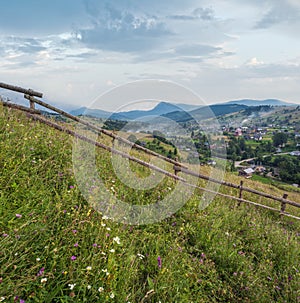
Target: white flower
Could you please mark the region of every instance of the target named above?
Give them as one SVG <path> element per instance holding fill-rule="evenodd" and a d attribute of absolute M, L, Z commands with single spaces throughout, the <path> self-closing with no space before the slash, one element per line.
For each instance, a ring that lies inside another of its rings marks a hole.
<path fill-rule="evenodd" d="M 86 270 L 91 271 L 92 269 L 92 267 L 90 266 L 88 266 L 87 265 Z"/>
<path fill-rule="evenodd" d="M 105 215 L 101 218 L 104 220 L 108 220 L 109 218 L 109 217 Z"/>
<path fill-rule="evenodd" d="M 111 228 L 107 227 L 106 229 L 107 231 L 111 231 Z"/>
<path fill-rule="evenodd" d="M 109 274 L 109 273 L 107 269 L 102 269 L 102 272 L 106 273 L 107 277 Z"/>
<path fill-rule="evenodd" d="M 104 291 L 104 288 L 103 287 L 99 287 L 98 290 L 100 293 Z"/>
<path fill-rule="evenodd" d="M 101 223 L 101 226 L 104 227 L 107 225 L 105 223 Z"/>
<path fill-rule="evenodd" d="M 114 293 L 111 293 L 110 295 L 110 299 L 111 297 L 112 299 L 115 297 Z"/>
<path fill-rule="evenodd" d="M 114 236 L 113 241 L 120 245 L 120 238 L 119 237 L 115 237 Z"/>
<path fill-rule="evenodd" d="M 113 253 L 115 252 L 115 249 L 111 249 L 110 252 Z"/>
<path fill-rule="evenodd" d="M 93 287 L 90 285 L 88 285 L 87 288 L 89 290 Z"/>
<path fill-rule="evenodd" d="M 41 283 L 46 283 L 47 282 L 47 278 L 42 278 L 41 281 Z"/>
<path fill-rule="evenodd" d="M 1 302 L 5 300 L 5 297 L 0 297 L 0 302 Z"/>
<path fill-rule="evenodd" d="M 141 254 L 138 253 L 137 256 L 137 258 L 138 256 L 141 260 L 145 258 L 145 256 Z"/>
<path fill-rule="evenodd" d="M 71 291 L 72 290 L 73 290 L 76 285 L 77 284 L 68 284 L 68 285 Z"/>
<path fill-rule="evenodd" d="M 40 258 L 36 258 L 36 260 L 38 263 L 41 259 Z"/>

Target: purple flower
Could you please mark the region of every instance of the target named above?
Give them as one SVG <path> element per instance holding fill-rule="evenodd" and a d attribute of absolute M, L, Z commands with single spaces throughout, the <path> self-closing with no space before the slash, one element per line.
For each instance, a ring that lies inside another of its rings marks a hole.
<path fill-rule="evenodd" d="M 161 269 L 162 265 L 162 261 L 160 256 L 158 256 L 157 260 L 159 269 Z"/>
<path fill-rule="evenodd" d="M 5 233 L 1 236 L 5 237 L 8 237 L 8 234 Z"/>
<path fill-rule="evenodd" d="M 67 211 L 68 210 L 63 210 L 64 215 Z"/>
<path fill-rule="evenodd" d="M 94 242 L 93 247 L 97 247 L 97 244 L 95 243 Z"/>
<path fill-rule="evenodd" d="M 20 303 L 25 303 L 25 300 L 21 299 L 20 298 Z"/>
<path fill-rule="evenodd" d="M 44 266 L 43 268 L 41 268 L 37 275 L 37 277 L 42 276 L 45 270 Z"/>
<path fill-rule="evenodd" d="M 71 259 L 73 261 L 74 261 L 78 258 L 76 256 L 72 256 Z"/>
<path fill-rule="evenodd" d="M 201 253 L 201 258 L 205 259 L 206 257 L 207 256 L 203 253 Z"/>
<path fill-rule="evenodd" d="M 16 218 L 21 218 L 23 216 L 20 214 L 16 214 Z"/>
<path fill-rule="evenodd" d="M 74 189 L 74 186 L 72 185 L 68 187 L 71 189 Z"/>
<path fill-rule="evenodd" d="M 75 234 L 77 233 L 77 230 L 75 229 L 71 231 Z"/>
<path fill-rule="evenodd" d="M 75 242 L 74 247 L 78 247 L 79 245 L 80 244 L 76 243 Z"/>

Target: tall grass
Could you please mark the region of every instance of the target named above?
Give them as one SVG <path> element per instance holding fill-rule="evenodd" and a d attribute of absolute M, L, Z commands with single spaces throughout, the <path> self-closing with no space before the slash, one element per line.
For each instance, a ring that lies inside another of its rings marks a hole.
<path fill-rule="evenodd" d="M 30 120 L 21 114 L 0 107 L 0 218 L 0 298 L 5 302 L 82 302 L 300 302 L 299 243 L 299 223 L 250 206 L 243 205 L 239 207 L 232 201 L 217 197 L 211 205 L 203 211 L 197 210 L 201 193 L 196 193 L 182 209 L 161 223 L 142 226 L 132 226 L 113 222 L 94 210 L 81 195 L 72 172 L 72 138 Z M 122 184 L 111 171 L 109 154 L 100 152 L 97 161 L 107 188 L 113 187 L 116 195 L 131 203 L 154 203 L 158 197 L 158 191 L 145 193 L 142 197 Z M 173 183 L 165 180 L 160 189 L 163 195 Z M 267 185 L 252 182 L 259 187 L 268 191 Z M 141 175 L 149 173 L 140 171 Z"/>

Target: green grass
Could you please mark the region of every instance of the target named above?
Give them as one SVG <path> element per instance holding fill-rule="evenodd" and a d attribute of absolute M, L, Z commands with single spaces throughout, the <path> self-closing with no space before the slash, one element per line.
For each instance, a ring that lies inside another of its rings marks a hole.
<path fill-rule="evenodd" d="M 239 207 L 232 201 L 217 197 L 212 204 L 202 212 L 197 209 L 201 193 L 196 193 L 180 211 L 160 223 L 142 226 L 132 226 L 110 221 L 94 210 L 81 195 L 72 170 L 72 139 L 66 135 L 29 120 L 23 115 L 0 108 L 0 218 L 0 296 L 5 298 L 3 302 L 18 302 L 22 299 L 30 302 L 214 302 L 300 302 L 299 288 L 300 276 L 299 222 L 281 218 L 276 214 L 244 205 Z M 115 194 L 126 201 L 134 204 L 155 203 L 160 195 L 165 196 L 175 183 L 167 179 L 154 190 L 141 193 L 127 187 L 118 180 L 111 169 L 110 154 L 100 151 L 97 157 L 97 163 L 107 189 L 114 188 Z M 159 256 L 162 262 L 161 268 L 158 263 Z M 141 176 L 149 173 L 141 170 Z"/>

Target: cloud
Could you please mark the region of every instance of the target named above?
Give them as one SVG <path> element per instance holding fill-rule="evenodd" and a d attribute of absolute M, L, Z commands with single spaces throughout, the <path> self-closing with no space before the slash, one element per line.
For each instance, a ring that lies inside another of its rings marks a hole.
<path fill-rule="evenodd" d="M 120 52 L 136 52 L 149 50 L 156 46 L 161 40 L 162 37 L 169 36 L 173 34 L 167 27 L 165 23 L 161 22 L 157 16 L 151 16 L 145 15 L 141 16 L 137 16 L 129 12 L 123 12 L 109 5 L 106 5 L 106 10 L 98 14 L 97 10 L 94 11 L 93 18 L 94 16 L 93 25 L 89 28 L 76 31 L 75 36 L 77 40 L 88 47 L 97 49 Z"/>
<path fill-rule="evenodd" d="M 169 62 L 174 62 L 178 61 L 191 63 L 194 62 L 202 62 L 206 58 L 216 55 L 221 56 L 223 55 L 228 56 L 229 53 L 223 51 L 222 47 L 215 47 L 217 46 L 195 43 L 193 44 L 180 44 L 162 51 L 151 52 L 141 55 L 136 55 L 133 60 L 135 62 L 142 62 L 161 60 L 165 60 Z"/>
<path fill-rule="evenodd" d="M 3 37 L 0 41 L 0 48 L 5 51 L 8 52 L 26 53 L 30 54 L 39 52 L 46 49 L 42 44 L 40 40 L 32 38 L 27 38 L 10 36 L 8 37 Z"/>
<path fill-rule="evenodd" d="M 294 24 L 294 23 L 299 21 L 300 15 L 300 8 L 294 5 L 293 3 L 284 1 L 283 0 L 283 4 L 282 1 L 274 1 L 272 8 L 269 9 L 267 13 L 265 13 L 263 17 L 256 23 L 255 28 L 258 29 L 266 29 L 278 24 L 284 23 L 287 24 Z"/>
<path fill-rule="evenodd" d="M 193 10 L 191 14 L 187 15 L 170 15 L 169 18 L 175 20 L 188 21 L 195 20 L 199 20 L 210 21 L 215 19 L 215 17 L 214 10 L 211 8 L 195 8 L 197 9 Z"/>

